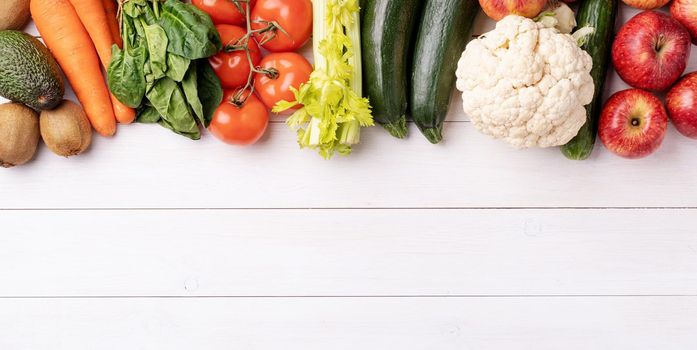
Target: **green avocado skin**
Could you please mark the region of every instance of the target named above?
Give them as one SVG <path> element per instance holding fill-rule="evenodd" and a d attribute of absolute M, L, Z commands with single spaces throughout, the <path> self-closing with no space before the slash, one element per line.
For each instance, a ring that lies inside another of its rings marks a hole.
<path fill-rule="evenodd" d="M 0 95 L 12 101 L 24 104 L 36 110 L 43 110 L 55 108 L 62 100 L 65 90 L 61 69 L 49 51 L 39 40 L 25 33 L 12 30 L 0 31 Z"/>

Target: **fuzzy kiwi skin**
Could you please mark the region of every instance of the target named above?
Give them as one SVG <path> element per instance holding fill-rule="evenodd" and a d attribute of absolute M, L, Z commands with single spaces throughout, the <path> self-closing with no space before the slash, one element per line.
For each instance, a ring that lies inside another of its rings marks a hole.
<path fill-rule="evenodd" d="M 8 103 L 0 105 L 0 167 L 9 168 L 18 165 L 24 164 L 34 157 L 40 137 L 39 126 L 39 119 L 37 114 L 33 109 L 17 103 Z"/>
<path fill-rule="evenodd" d="M 73 102 L 68 100 L 64 100 L 56 109 L 42 111 L 40 117 L 40 132 L 45 144 L 54 153 L 60 156 L 69 157 L 83 153 L 91 145 L 92 133 L 92 129 L 84 111 L 80 106 Z"/>
<path fill-rule="evenodd" d="M 11 29 L 22 29 L 26 24 L 30 16 L 30 0 L 0 0 L 0 30 Z"/>

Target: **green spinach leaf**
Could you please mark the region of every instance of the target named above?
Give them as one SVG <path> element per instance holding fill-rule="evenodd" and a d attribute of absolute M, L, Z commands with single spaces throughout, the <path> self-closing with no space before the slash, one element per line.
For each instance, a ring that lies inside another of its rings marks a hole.
<path fill-rule="evenodd" d="M 186 4 L 178 0 L 167 0 L 162 6 L 162 12 L 159 18 L 159 23 L 166 33 L 169 40 L 167 49 L 168 51 L 190 59 L 196 59 L 209 57 L 217 53 L 222 47 L 219 35 L 209 16 L 191 4 Z"/>
<path fill-rule="evenodd" d="M 197 80 L 197 87 L 198 93 L 203 109 L 204 127 L 208 127 L 215 111 L 221 103 L 223 98 L 223 91 L 220 80 L 215 73 L 208 60 L 196 60 Z"/>
<path fill-rule="evenodd" d="M 146 51 L 144 47 L 140 47 L 133 49 L 123 51 L 113 44 L 112 51 L 112 59 L 107 70 L 107 82 L 110 90 L 115 97 L 124 104 L 132 108 L 136 108 L 140 105 L 145 94 L 146 83 L 143 71 L 145 62 Z"/>
<path fill-rule="evenodd" d="M 147 4 L 145 0 L 130 0 L 123 3 L 122 12 L 128 16 L 132 18 L 136 18 L 142 15 L 145 7 L 147 7 Z"/>
<path fill-rule="evenodd" d="M 200 138 L 200 131 L 193 116 L 190 111 L 182 91 L 177 83 L 173 80 L 169 78 L 164 78 L 157 81 L 149 92 L 146 94 L 150 103 L 157 111 L 161 116 L 160 124 L 179 134 L 195 139 Z"/>
<path fill-rule="evenodd" d="M 180 135 L 184 136 L 193 140 L 198 140 L 202 137 L 201 136 L 200 130 L 196 129 L 195 131 L 185 131 L 178 128 L 165 119 L 161 119 L 158 123 L 162 126 Z"/>
<path fill-rule="evenodd" d="M 176 81 L 181 82 L 184 78 L 191 63 L 192 62 L 188 59 L 173 53 L 167 53 L 167 68 L 166 75 Z"/>
<path fill-rule="evenodd" d="M 150 25 L 142 23 L 144 32 L 147 43 L 149 53 L 149 57 L 148 61 L 150 65 L 151 71 L 155 79 L 158 79 L 165 76 L 165 72 L 167 71 L 167 53 L 168 37 L 164 30 L 159 25 Z"/>
<path fill-rule="evenodd" d="M 198 118 L 202 125 L 207 127 L 204 116 L 203 111 L 203 107 L 199 98 L 199 94 L 197 84 L 197 72 L 196 65 L 194 62 L 189 68 L 182 82 L 182 87 L 187 101 L 194 113 Z"/>
<path fill-rule="evenodd" d="M 156 123 L 160 121 L 161 117 L 159 113 L 155 108 L 148 104 L 144 106 L 138 111 L 137 122 L 140 123 Z"/>

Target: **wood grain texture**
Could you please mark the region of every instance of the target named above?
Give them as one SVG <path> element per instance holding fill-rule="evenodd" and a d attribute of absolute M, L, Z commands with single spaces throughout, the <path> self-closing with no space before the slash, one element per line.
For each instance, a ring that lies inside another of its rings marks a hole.
<path fill-rule="evenodd" d="M 455 92 L 442 145 L 430 146 L 412 124 L 408 141 L 395 140 L 377 127 L 366 130 L 354 156 L 327 161 L 297 148 L 293 133 L 276 116 L 263 142 L 246 150 L 223 145 L 208 135 L 196 143 L 153 125 L 122 126 L 114 139 L 97 138 L 89 153 L 72 159 L 56 158 L 43 145 L 35 161 L 24 167 L 0 171 L 0 350 L 244 349 L 335 350 L 347 349 L 454 350 L 546 349 L 692 350 L 697 342 L 697 143 L 679 136 L 671 126 L 663 147 L 650 158 L 631 162 L 613 156 L 599 144 L 590 161 L 567 162 L 556 149 L 519 151 L 481 135 L 469 124 Z M 628 86 L 611 73 L 605 97 Z M 480 14 L 474 31 L 480 34 L 494 26 Z M 618 25 L 639 12 L 623 6 Z M 198 210 L 146 210 L 142 208 L 202 208 Z M 693 55 L 687 71 L 697 69 L 697 55 Z"/>
<path fill-rule="evenodd" d="M 374 299 L 156 299 L 0 300 L 0 348 L 16 350 L 50 349 L 55 350 L 93 349 L 108 350 L 139 349 L 229 349 L 378 350 L 389 349 L 412 350 L 486 350 L 519 349 L 539 350 L 582 349 L 632 350 L 643 349 L 679 350 L 692 349 L 697 342 L 697 297 L 670 297 L 666 298 L 552 298 Z"/>
<path fill-rule="evenodd" d="M 306 296 L 479 295 L 697 295 L 697 212 L 693 210 L 205 210 L 199 211 L 134 211 L 0 212 L 3 233 L 0 237 L 0 282 L 0 296 Z"/>
<path fill-rule="evenodd" d="M 97 138 L 88 154 L 69 159 L 58 158 L 42 147 L 35 161 L 26 166 L 0 172 L 0 209 L 53 208 L 300 208 L 533 207 L 697 207 L 697 159 L 694 155 L 697 143 L 681 136 L 671 128 L 661 149 L 651 157 L 637 161 L 624 160 L 611 154 L 599 143 L 591 160 L 580 162 L 567 161 L 557 149 L 518 151 L 478 133 L 466 120 L 455 95 L 445 133 L 446 143 L 436 146 L 430 145 L 411 124 L 411 137 L 404 141 L 392 138 L 379 128 L 371 128 L 363 133 L 362 143 L 351 157 L 324 161 L 312 152 L 299 150 L 293 132 L 277 119 L 261 143 L 249 148 L 229 147 L 207 135 L 199 142 L 190 141 L 158 126 L 148 125 L 120 126 L 119 135 L 112 139 Z M 480 33 L 490 29 L 493 24 L 480 15 L 475 32 Z M 610 92 L 627 86 L 611 73 Z M 625 19 L 637 12 L 623 7 L 621 18 Z M 689 68 L 697 65 L 696 55 Z"/>
<path fill-rule="evenodd" d="M 198 142 L 191 141 L 154 125 L 133 125 L 121 128 L 119 136 L 113 139 L 97 138 L 90 153 L 71 159 L 60 158 L 43 149 L 33 163 L 22 168 L 4 169 L 0 174 L 0 208 L 277 208 L 469 207 L 697 207 L 697 159 L 694 155 L 697 142 L 680 137 L 672 128 L 663 146 L 653 157 L 635 161 L 623 160 L 600 148 L 589 161 L 576 162 L 565 159 L 557 149 L 518 151 L 478 133 L 467 122 L 449 125 L 446 133 L 449 138 L 444 145 L 433 146 L 419 136 L 400 142 L 375 127 L 363 133 L 363 143 L 351 157 L 325 161 L 312 152 L 299 150 L 293 133 L 282 124 L 272 124 L 263 142 L 251 148 L 234 148 L 219 142 L 208 135 Z M 411 132 L 418 132 L 412 124 Z"/>

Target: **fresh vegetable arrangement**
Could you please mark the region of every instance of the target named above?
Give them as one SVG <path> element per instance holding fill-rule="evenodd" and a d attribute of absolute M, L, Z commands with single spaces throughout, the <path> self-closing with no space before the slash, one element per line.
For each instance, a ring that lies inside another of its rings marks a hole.
<path fill-rule="evenodd" d="M 450 98 L 456 79 L 455 73 L 457 66 L 457 61 L 468 40 L 470 31 L 479 8 L 477 2 L 472 0 L 427 0 L 424 5 L 423 16 L 419 26 L 412 62 L 412 72 L 410 98 L 410 110 L 412 118 L 427 140 L 434 144 L 442 141 L 442 129 L 449 106 Z"/>
<path fill-rule="evenodd" d="M 310 81 L 293 90 L 296 100 L 281 102 L 274 107 L 274 112 L 281 112 L 302 105 L 288 120 L 290 127 L 298 128 L 298 142 L 300 146 L 317 150 L 323 157 L 330 158 L 336 153 L 347 155 L 351 153 L 353 145 L 359 143 L 361 127 L 373 125 L 373 120 L 368 99 L 362 97 L 362 79 L 359 6 L 357 0 L 317 0 L 313 1 L 314 27 L 313 43 L 315 68 L 310 77 Z"/>
<path fill-rule="evenodd" d="M 218 32 L 207 15 L 192 5 L 175 0 L 160 1 L 130 0 L 122 3 L 119 18 L 123 48 L 114 45 L 112 58 L 108 68 L 109 88 L 124 106 L 138 109 L 138 123 L 157 123 L 179 134 L 195 140 L 201 137 L 198 123 L 206 127 L 210 124 L 213 112 L 222 99 L 222 89 L 206 58 L 218 52 L 222 46 Z"/>
<path fill-rule="evenodd" d="M 618 10 L 618 0 L 586 0 L 580 4 L 576 20 L 578 28 L 592 28 L 593 32 L 586 36 L 581 46 L 584 51 L 588 52 L 593 60 L 591 74 L 594 84 L 594 93 L 592 102 L 586 106 L 586 121 L 575 137 L 561 148 L 562 153 L 569 159 L 578 160 L 588 159 L 594 149 L 602 104 L 602 95 L 609 61 L 612 39 L 614 32 L 614 25 Z"/>
<path fill-rule="evenodd" d="M 214 70 L 221 80 L 226 92 L 222 103 L 215 111 L 209 129 L 214 136 L 228 144 L 244 146 L 254 144 L 265 134 L 269 121 L 269 109 L 279 102 L 294 99 L 292 89 L 297 89 L 309 79 L 312 67 L 306 59 L 293 51 L 305 44 L 309 40 L 312 29 L 312 5 L 310 0 L 260 0 L 252 3 L 236 2 L 235 16 L 242 15 L 241 26 L 220 23 L 216 26 L 224 43 L 222 51 L 209 59 Z M 220 7 L 220 11 L 231 10 L 225 5 L 217 3 L 203 4 L 202 8 L 216 18 L 215 9 L 209 6 Z M 264 58 L 261 47 L 271 52 Z"/>
<path fill-rule="evenodd" d="M 314 150 L 325 158 L 350 154 L 360 139 L 361 129 L 377 123 L 396 138 L 406 138 L 411 120 L 430 143 L 440 143 L 454 85 L 462 94 L 462 107 L 476 130 L 520 148 L 558 147 L 568 159 L 588 159 L 594 150 L 596 135 L 607 149 L 625 158 L 642 158 L 656 151 L 665 137 L 668 120 L 686 137 L 697 138 L 697 72 L 684 75 L 693 42 L 697 42 L 697 0 L 673 0 L 668 7 L 669 0 L 622 0 L 626 5 L 644 9 L 614 32 L 619 0 L 556 1 L 451 0 L 191 0 L 10 0 L 0 3 L 0 95 L 14 102 L 0 106 L 0 167 L 26 164 L 33 156 L 41 139 L 53 153 L 66 157 L 84 153 L 92 141 L 92 128 L 105 137 L 114 135 L 118 124 L 155 123 L 193 140 L 200 139 L 204 128 L 225 143 L 239 146 L 252 145 L 264 137 L 273 111 L 297 133 L 298 146 Z M 610 65 L 631 88 L 604 100 L 604 84 Z M 469 33 L 480 10 L 497 22 L 494 30 L 475 37 Z M 40 40 L 19 31 L 27 21 L 30 13 L 41 35 Z M 64 100 L 64 74 L 81 104 Z M 313 64 L 297 53 L 312 38 Z"/>
<path fill-rule="evenodd" d="M 524 17 L 511 15 L 498 22 L 496 29 L 469 44 L 458 64 L 458 77 L 457 88 L 463 93 L 463 107 L 477 129 L 482 133 L 501 139 L 519 148 L 560 146 L 566 144 L 575 136 L 586 121 L 585 106 L 592 101 L 594 89 L 593 80 L 590 74 L 592 63 L 590 55 L 578 47 L 576 40 L 570 34 L 561 34 L 558 30 Z"/>

